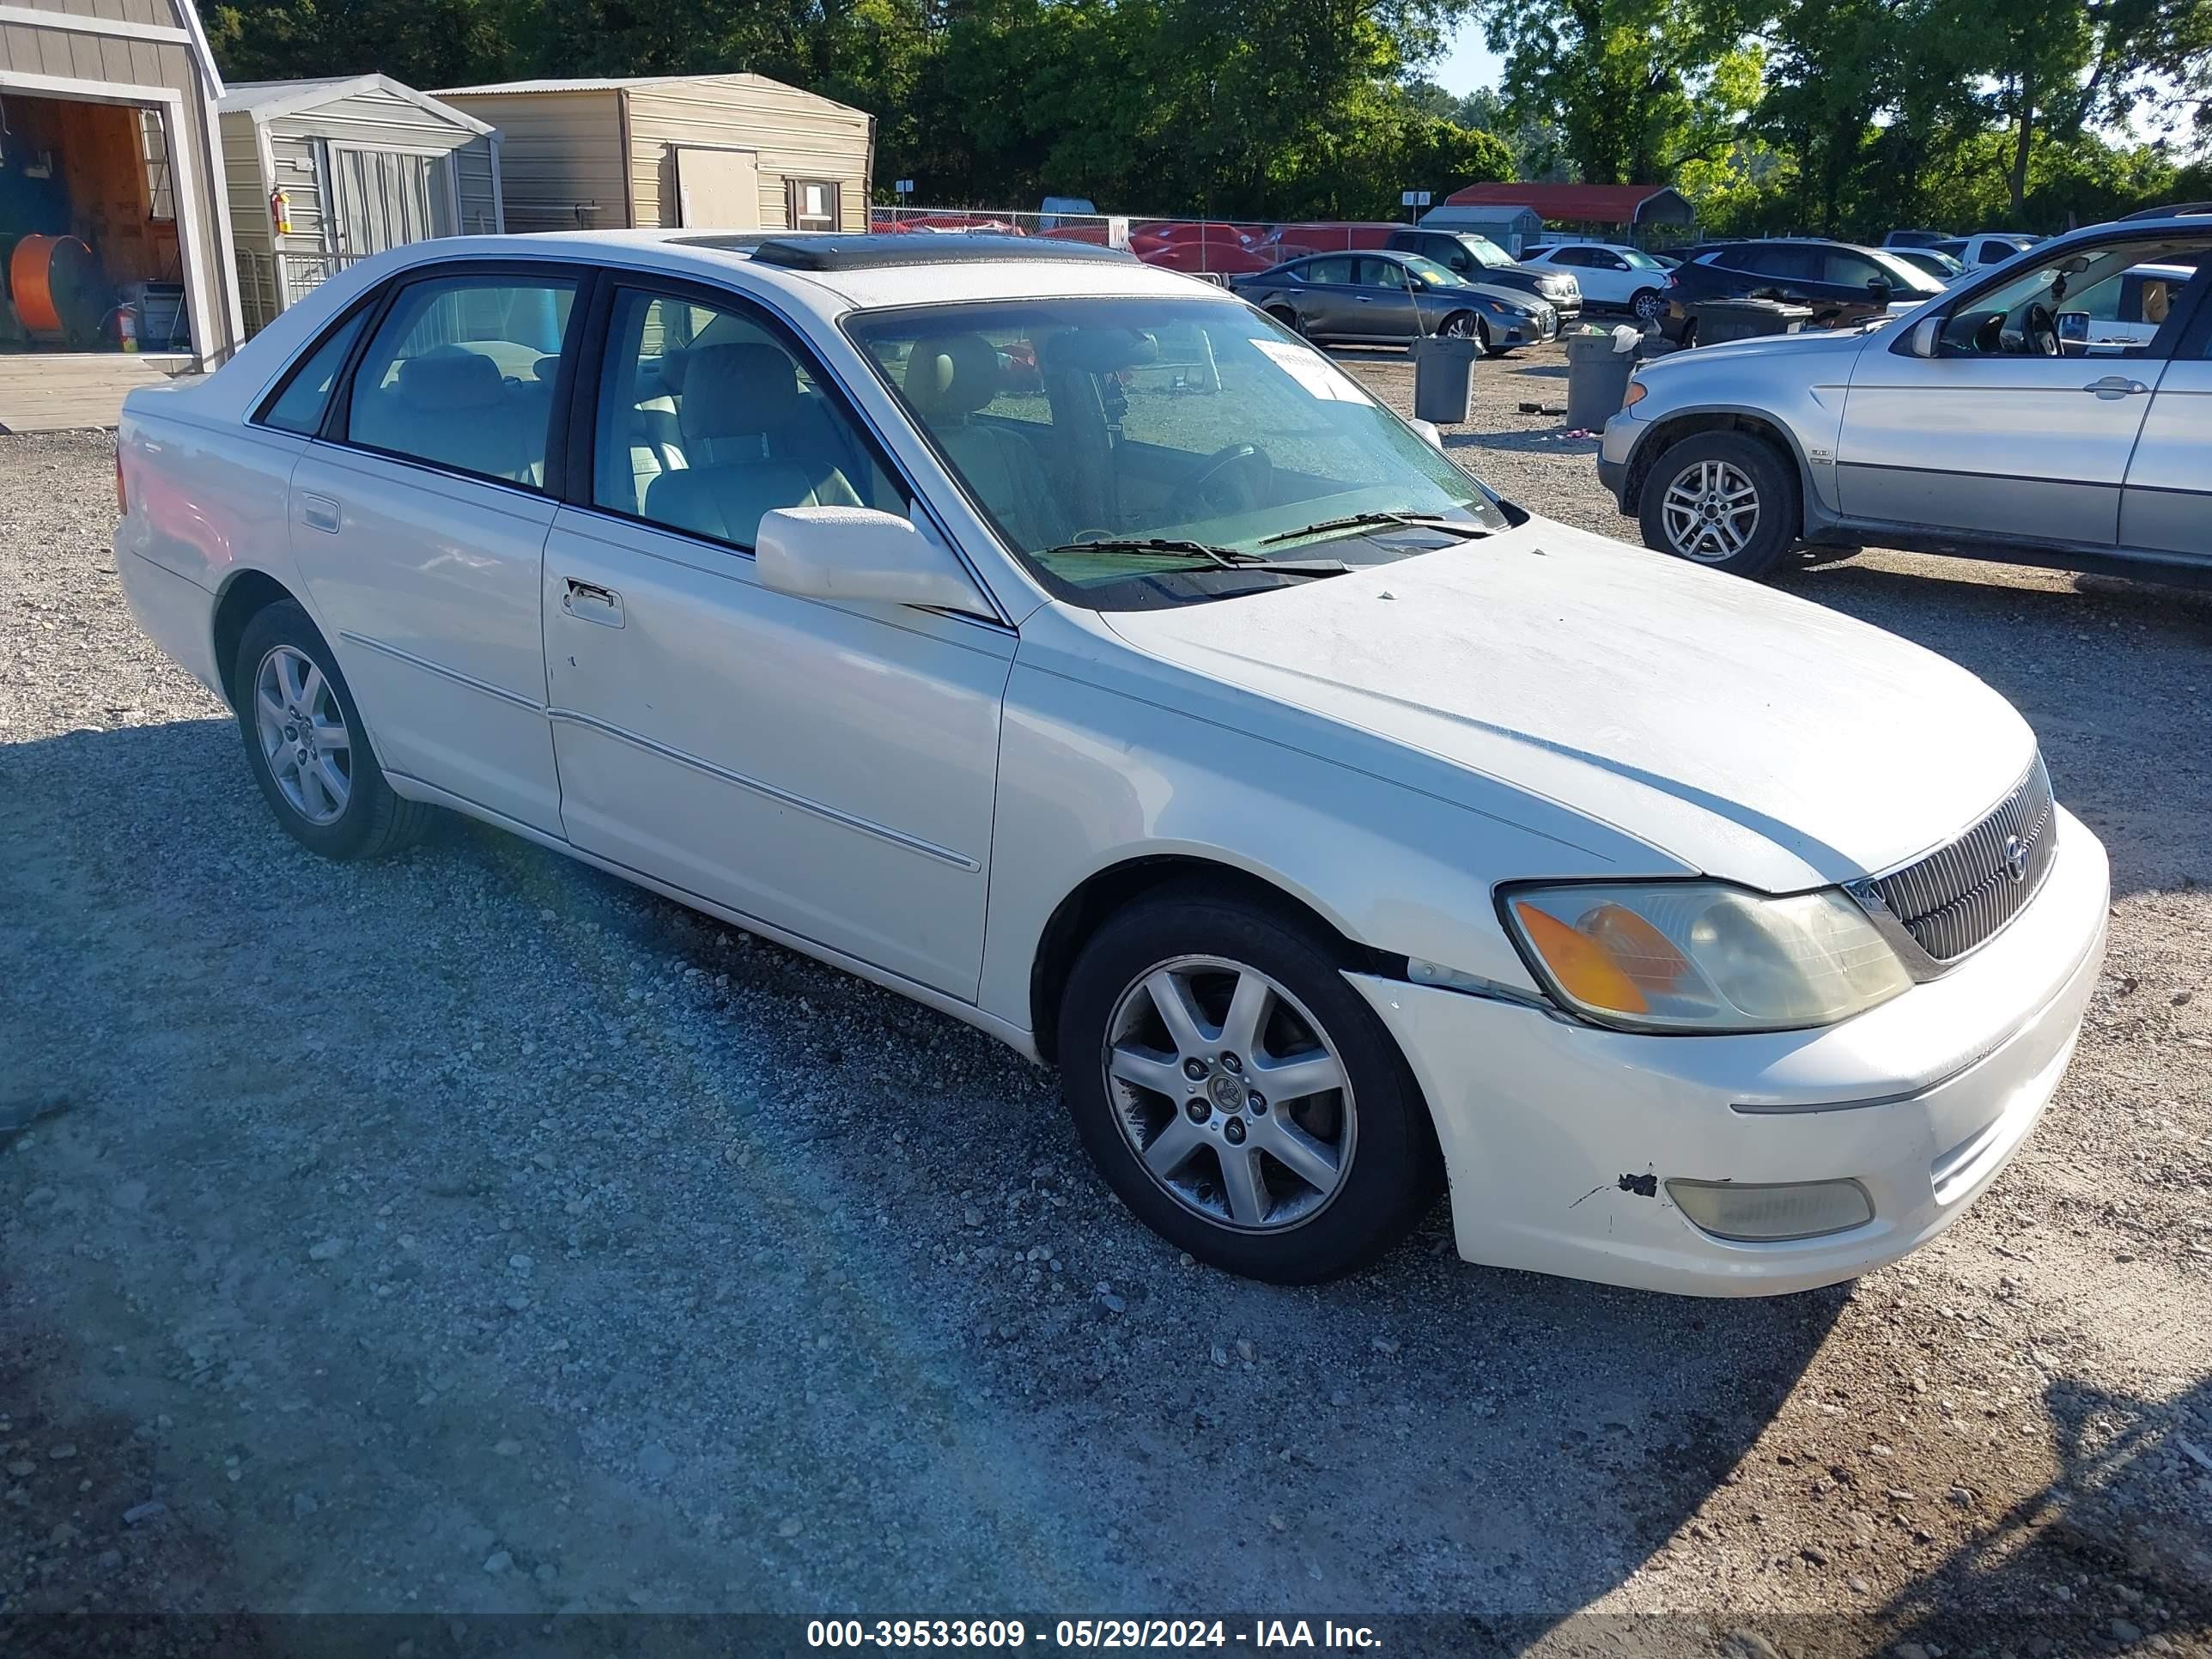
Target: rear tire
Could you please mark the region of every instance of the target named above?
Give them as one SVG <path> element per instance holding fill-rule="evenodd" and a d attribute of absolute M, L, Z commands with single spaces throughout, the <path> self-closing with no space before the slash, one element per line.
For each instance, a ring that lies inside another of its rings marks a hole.
<path fill-rule="evenodd" d="M 1106 1180 L 1138 1218 L 1172 1244 L 1228 1273 L 1279 1284 L 1316 1283 L 1360 1267 L 1405 1237 L 1440 1189 L 1441 1164 L 1425 1103 L 1393 1041 L 1364 1000 L 1344 980 L 1340 945 L 1294 914 L 1194 881 L 1160 887 L 1109 918 L 1083 949 L 1071 972 L 1058 1017 L 1064 1093 L 1078 1133 Z"/>
<path fill-rule="evenodd" d="M 1311 339 L 1304 323 L 1295 312 L 1285 307 L 1270 308 L 1266 314 L 1280 325 L 1304 338 Z"/>
<path fill-rule="evenodd" d="M 1754 578 L 1765 574 L 1799 539 L 1802 509 L 1795 471 L 1771 445 L 1738 431 L 1695 433 L 1664 451 L 1645 480 L 1639 503 L 1639 528 L 1647 547 L 1738 575 Z"/>
<path fill-rule="evenodd" d="M 395 852 L 421 839 L 436 821 L 436 809 L 396 795 L 377 763 L 349 688 L 331 652 L 304 609 L 289 599 L 269 605 L 248 620 L 241 636 L 231 677 L 249 766 L 280 826 L 312 853 L 338 860 L 368 859 Z"/>

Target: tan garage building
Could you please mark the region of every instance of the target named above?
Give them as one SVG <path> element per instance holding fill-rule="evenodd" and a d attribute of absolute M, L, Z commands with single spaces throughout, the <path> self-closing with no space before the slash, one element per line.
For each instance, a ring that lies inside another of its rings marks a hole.
<path fill-rule="evenodd" d="M 500 130 L 501 178 L 507 228 L 514 231 L 621 228 L 866 229 L 875 119 L 862 111 L 757 75 L 736 73 L 702 76 L 527 81 L 441 90 L 434 96 Z"/>
<path fill-rule="evenodd" d="M 48 0 L 43 4 L 0 4 L 0 427 L 109 422 L 128 384 L 226 360 L 241 337 L 216 111 L 223 87 L 191 0 Z"/>

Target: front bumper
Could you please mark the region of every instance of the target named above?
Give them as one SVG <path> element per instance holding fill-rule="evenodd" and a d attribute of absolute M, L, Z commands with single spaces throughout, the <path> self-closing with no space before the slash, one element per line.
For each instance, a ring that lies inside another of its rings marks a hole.
<path fill-rule="evenodd" d="M 1950 972 L 1852 1020 L 1821 1030 L 1725 1036 L 1654 1036 L 1599 1030 L 1516 1004 L 1372 976 L 1352 976 L 1401 1046 L 1426 1094 L 1446 1158 L 1458 1249 L 1466 1260 L 1646 1289 L 1701 1295 L 1782 1294 L 1849 1279 L 1897 1260 L 1950 1225 L 2008 1161 L 2036 1122 L 2062 1079 L 2102 962 L 2109 897 L 2108 861 L 2098 839 L 2061 808 L 2058 859 L 2041 893 L 2005 930 Z M 1874 1219 L 1844 1231 L 1782 1243 L 1731 1242 L 1702 1231 L 1669 1199 L 1672 1179 L 1753 1184 L 1857 1180 L 1873 1201 Z"/>
<path fill-rule="evenodd" d="M 1623 500 L 1623 490 L 1626 481 L 1627 467 L 1626 459 L 1610 459 L 1601 453 L 1596 460 L 1596 467 L 1600 483 L 1613 496 L 1623 513 L 1628 510 Z"/>

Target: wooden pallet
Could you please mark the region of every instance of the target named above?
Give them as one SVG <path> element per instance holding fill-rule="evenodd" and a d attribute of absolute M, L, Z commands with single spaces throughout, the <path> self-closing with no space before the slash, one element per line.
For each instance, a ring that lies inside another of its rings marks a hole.
<path fill-rule="evenodd" d="M 0 432 L 27 432 L 116 427 L 125 397 L 138 386 L 163 384 L 174 375 L 191 371 L 193 360 L 184 355 L 133 353 L 45 354 L 21 352 L 0 354 Z"/>

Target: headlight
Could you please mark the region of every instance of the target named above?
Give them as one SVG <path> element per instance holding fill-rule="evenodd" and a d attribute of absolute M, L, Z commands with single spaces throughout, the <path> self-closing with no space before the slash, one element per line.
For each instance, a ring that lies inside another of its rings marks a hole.
<path fill-rule="evenodd" d="M 1577 884 L 1508 890 L 1502 909 L 1533 971 L 1562 1005 L 1596 1023 L 1645 1031 L 1745 1031 L 1798 1029 L 1833 1024 L 1889 1000 L 1913 982 L 1900 960 L 1853 901 L 1834 889 L 1776 899 L 1711 882 L 1668 882 L 1637 884 Z"/>

